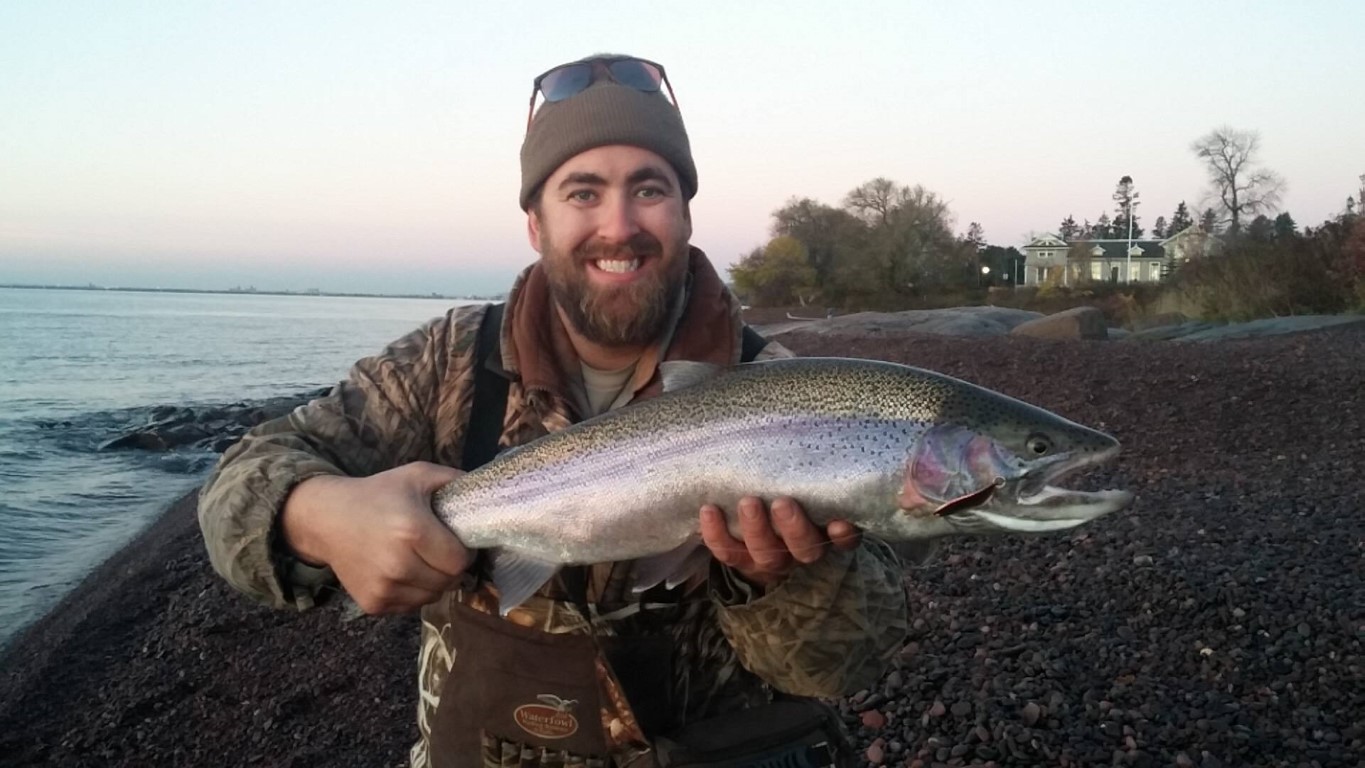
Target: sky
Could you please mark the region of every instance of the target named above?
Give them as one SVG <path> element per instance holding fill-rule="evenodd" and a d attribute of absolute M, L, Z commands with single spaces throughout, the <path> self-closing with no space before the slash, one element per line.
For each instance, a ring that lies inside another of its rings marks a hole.
<path fill-rule="evenodd" d="M 1282 204 L 1301 225 L 1314 225 L 1341 211 L 1365 170 L 1365 60 L 1358 45 L 1365 4 L 1356 0 L 1281 2 L 901 2 L 471 3 L 464 2 L 0 0 L 0 283 L 16 283 L 478 295 L 501 292 L 534 257 L 518 203 L 518 160 L 532 78 L 552 66 L 598 52 L 627 52 L 664 63 L 676 92 L 699 171 L 693 239 L 722 269 L 770 237 L 771 213 L 795 195 L 837 206 L 849 190 L 877 176 L 927 188 L 947 200 L 959 233 L 976 220 L 992 245 L 1022 245 L 1030 233 L 1052 231 L 1068 213 L 1080 220 L 1113 211 L 1111 195 L 1120 176 L 1133 176 L 1146 227 L 1182 200 L 1196 206 L 1208 186 L 1189 144 L 1220 125 L 1260 132 L 1260 162 L 1288 181 Z"/>

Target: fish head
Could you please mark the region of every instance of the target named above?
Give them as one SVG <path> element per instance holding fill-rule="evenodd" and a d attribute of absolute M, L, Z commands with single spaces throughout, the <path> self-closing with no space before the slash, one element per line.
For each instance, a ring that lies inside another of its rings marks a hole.
<path fill-rule="evenodd" d="M 1088 467 L 1098 466 L 1117 456 L 1121 446 L 1112 436 L 1003 395 L 985 391 L 976 407 L 927 428 L 916 443 L 906 464 L 898 498 L 899 512 L 896 523 L 902 537 L 918 538 L 961 533 L 972 534 L 998 532 L 1039 533 L 1068 529 L 1121 509 L 1131 502 L 1133 494 L 1120 490 L 1085 491 L 1062 488 L 1061 480 Z"/>

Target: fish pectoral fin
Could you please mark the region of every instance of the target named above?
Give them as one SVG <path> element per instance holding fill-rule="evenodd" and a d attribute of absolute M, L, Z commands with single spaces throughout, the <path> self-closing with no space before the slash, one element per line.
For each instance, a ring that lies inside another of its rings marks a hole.
<path fill-rule="evenodd" d="M 663 362 L 659 366 L 663 391 L 670 392 L 691 387 L 713 377 L 724 369 L 720 366 L 709 363 L 679 360 Z"/>
<path fill-rule="evenodd" d="M 504 549 L 492 549 L 489 553 L 491 579 L 499 594 L 499 611 L 504 616 L 542 588 L 558 571 L 559 564 L 542 560 L 522 553 Z"/>
<path fill-rule="evenodd" d="M 711 553 L 702 543 L 700 537 L 693 536 L 677 548 L 658 555 L 638 559 L 633 567 L 631 591 L 638 594 L 662 583 L 671 589 L 688 581 L 691 577 L 705 572 L 709 567 Z"/>

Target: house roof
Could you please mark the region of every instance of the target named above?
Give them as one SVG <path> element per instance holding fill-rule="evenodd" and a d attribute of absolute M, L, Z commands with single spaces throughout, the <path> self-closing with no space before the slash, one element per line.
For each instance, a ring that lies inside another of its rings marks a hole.
<path fill-rule="evenodd" d="M 1070 243 L 1072 247 L 1079 245 L 1087 245 L 1101 248 L 1104 253 L 1096 258 L 1115 260 L 1127 259 L 1130 240 L 1125 239 L 1099 239 L 1095 240 L 1081 240 Z M 1163 246 L 1163 240 L 1149 239 L 1135 239 L 1131 241 L 1132 247 L 1142 249 L 1140 254 L 1135 253 L 1134 258 L 1165 258 L 1165 250 Z"/>

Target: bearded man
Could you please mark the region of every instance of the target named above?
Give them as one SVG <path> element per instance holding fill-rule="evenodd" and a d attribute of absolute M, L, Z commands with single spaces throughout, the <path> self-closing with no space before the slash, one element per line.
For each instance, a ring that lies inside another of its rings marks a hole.
<path fill-rule="evenodd" d="M 422 611 L 417 740 L 410 753 L 412 766 L 557 765 L 665 766 L 702 755 L 797 755 L 811 765 L 848 764 L 838 721 L 793 705 L 849 693 L 875 681 L 906 632 L 906 602 L 895 555 L 840 520 L 817 528 L 793 499 L 746 498 L 739 503 L 740 537 L 731 536 L 722 510 L 710 505 L 698 510 L 701 536 L 714 557 L 710 571 L 672 589 L 633 593 L 630 561 L 569 568 L 504 617 L 479 559 L 431 511 L 432 492 L 498 452 L 661 392 L 660 362 L 680 360 L 727 365 L 791 354 L 745 330 L 737 302 L 703 253 L 689 244 L 698 176 L 681 116 L 662 65 L 631 56 L 599 55 L 553 68 L 535 79 L 522 152 L 520 201 L 537 261 L 519 276 L 505 305 L 459 306 L 357 364 L 332 392 L 284 418 L 258 426 L 227 451 L 200 494 L 199 518 L 213 565 L 236 589 L 276 607 L 311 608 L 339 585 L 369 614 Z M 759 732 L 773 723 L 787 727 L 778 740 Z"/>

